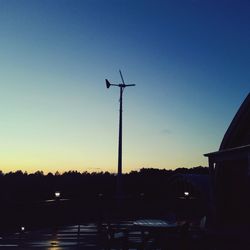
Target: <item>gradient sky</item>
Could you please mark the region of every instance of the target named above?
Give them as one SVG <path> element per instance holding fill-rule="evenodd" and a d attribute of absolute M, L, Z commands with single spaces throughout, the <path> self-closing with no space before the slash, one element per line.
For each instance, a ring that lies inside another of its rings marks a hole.
<path fill-rule="evenodd" d="M 250 2 L 246 0 L 169 0 L 162 1 L 116 0 L 0 0 L 0 139 L 0 169 L 5 172 L 19 170 L 33 172 L 40 170 L 47 172 L 75 170 L 80 171 L 106 171 L 116 172 L 117 166 L 118 117 L 119 103 L 119 88 L 106 89 L 104 79 L 108 78 L 112 83 L 121 83 L 118 70 L 122 70 L 126 82 L 137 86 L 124 91 L 124 114 L 123 169 L 127 172 L 145 167 L 163 168 L 192 167 L 200 165 L 207 165 L 207 160 L 202 154 L 217 150 L 224 134 L 237 109 L 248 93 L 250 84 Z"/>

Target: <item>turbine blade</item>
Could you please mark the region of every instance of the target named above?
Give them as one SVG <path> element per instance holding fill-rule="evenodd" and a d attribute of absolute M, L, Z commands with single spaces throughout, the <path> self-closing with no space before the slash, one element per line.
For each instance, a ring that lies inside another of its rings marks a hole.
<path fill-rule="evenodd" d="M 121 70 L 119 70 L 122 81 L 123 84 L 125 84 L 124 81 Z"/>

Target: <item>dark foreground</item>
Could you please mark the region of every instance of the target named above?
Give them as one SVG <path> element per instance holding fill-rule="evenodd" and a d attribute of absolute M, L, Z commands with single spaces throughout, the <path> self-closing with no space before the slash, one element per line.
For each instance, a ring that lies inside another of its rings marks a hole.
<path fill-rule="evenodd" d="M 120 223 L 103 224 L 100 226 L 94 223 L 88 223 L 80 225 L 64 226 L 57 228 L 52 228 L 40 230 L 24 231 L 2 234 L 0 240 L 0 249 L 50 249 L 55 250 L 78 249 L 146 249 L 201 250 L 215 250 L 246 249 L 250 249 L 249 232 L 243 231 L 237 229 L 225 231 L 221 230 L 216 230 L 204 232 L 198 230 L 190 229 L 186 232 L 178 231 L 171 233 L 159 233 L 154 234 L 134 229 L 132 221 L 124 221 Z"/>

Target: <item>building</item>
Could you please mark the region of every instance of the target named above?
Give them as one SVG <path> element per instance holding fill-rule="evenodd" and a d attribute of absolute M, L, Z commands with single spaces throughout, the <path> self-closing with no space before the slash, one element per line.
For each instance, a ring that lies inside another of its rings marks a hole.
<path fill-rule="evenodd" d="M 211 208 L 213 221 L 219 225 L 236 224 L 250 224 L 250 141 L 250 92 L 237 112 L 226 132 L 221 143 L 219 150 L 215 152 L 204 154 L 208 157 L 211 188 Z"/>

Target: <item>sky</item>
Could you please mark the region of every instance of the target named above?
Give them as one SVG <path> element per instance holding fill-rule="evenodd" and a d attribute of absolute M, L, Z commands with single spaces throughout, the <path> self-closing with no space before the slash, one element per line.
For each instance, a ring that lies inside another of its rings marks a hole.
<path fill-rule="evenodd" d="M 143 167 L 173 169 L 181 167 L 207 166 L 207 159 L 202 155 L 217 150 L 225 132 L 241 103 L 249 92 L 250 82 L 250 2 L 246 0 L 169 0 L 161 1 L 145 0 L 0 0 L 0 170 L 6 172 L 19 170 L 26 171 L 62 172 L 71 170 L 96 172 L 103 171 L 117 172 L 117 162 L 119 99 L 119 88 L 113 87 L 106 89 L 105 84 L 106 77 L 112 83 L 121 83 L 118 69 L 122 69 L 125 83 L 137 85 L 124 90 L 123 131 L 123 172 L 136 171 Z"/>

